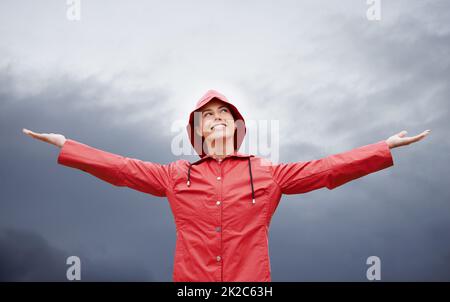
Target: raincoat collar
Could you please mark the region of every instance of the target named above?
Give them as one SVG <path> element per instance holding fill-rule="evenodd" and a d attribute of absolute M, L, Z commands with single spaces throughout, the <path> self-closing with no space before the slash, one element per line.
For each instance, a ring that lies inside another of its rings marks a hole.
<path fill-rule="evenodd" d="M 235 151 L 233 154 L 227 155 L 224 159 L 231 157 L 244 158 L 246 158 L 248 162 L 249 173 L 251 189 L 252 201 L 253 206 L 256 203 L 254 185 L 253 181 L 252 168 L 251 161 L 251 157 L 254 157 L 254 155 L 250 155 L 239 153 Z M 212 156 L 211 155 L 207 155 L 205 156 L 199 160 L 193 163 L 189 163 L 187 177 L 187 184 L 186 182 L 187 187 L 191 187 L 191 176 L 190 178 L 192 166 L 197 164 L 203 161 L 208 158 L 212 158 Z"/>
<path fill-rule="evenodd" d="M 231 157 L 246 158 L 254 157 L 254 155 L 251 155 L 242 153 L 235 151 L 233 153 L 228 155 L 224 158 L 223 157 L 222 162 L 223 160 Z M 204 161 L 209 158 L 214 159 L 212 155 L 210 155 L 208 154 L 196 161 L 191 163 L 191 165 L 195 165 L 200 163 Z"/>

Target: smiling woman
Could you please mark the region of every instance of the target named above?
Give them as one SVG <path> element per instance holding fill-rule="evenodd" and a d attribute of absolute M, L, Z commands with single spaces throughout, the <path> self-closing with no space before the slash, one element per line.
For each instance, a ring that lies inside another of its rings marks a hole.
<path fill-rule="evenodd" d="M 202 113 L 199 125 L 195 127 L 196 134 L 204 138 L 204 145 L 206 153 L 210 154 L 215 158 L 219 158 L 221 159 L 234 152 L 235 147 L 233 138 L 236 132 L 235 119 L 229 107 L 222 101 L 216 98 L 198 110 Z"/>

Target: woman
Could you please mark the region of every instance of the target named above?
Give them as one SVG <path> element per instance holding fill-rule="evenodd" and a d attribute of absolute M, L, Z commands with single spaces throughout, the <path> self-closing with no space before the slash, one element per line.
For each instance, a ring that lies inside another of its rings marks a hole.
<path fill-rule="evenodd" d="M 190 140 L 200 159 L 193 163 L 181 159 L 167 164 L 159 164 L 126 157 L 99 150 L 58 134 L 36 133 L 23 128 L 25 134 L 61 148 L 58 158 L 59 164 L 82 170 L 116 186 L 124 186 L 160 197 L 167 197 L 175 219 L 177 234 L 173 276 L 173 281 L 271 281 L 268 247 L 268 233 L 271 219 L 283 194 L 299 194 L 325 187 L 331 190 L 349 181 L 394 165 L 390 149 L 419 141 L 429 134 L 429 130 L 413 137 L 406 137 L 405 130 L 385 140 L 313 161 L 275 164 L 263 158 L 238 152 L 246 132 L 245 121 L 237 109 L 226 97 L 214 90 L 209 90 L 199 101 L 189 117 L 187 128 Z"/>

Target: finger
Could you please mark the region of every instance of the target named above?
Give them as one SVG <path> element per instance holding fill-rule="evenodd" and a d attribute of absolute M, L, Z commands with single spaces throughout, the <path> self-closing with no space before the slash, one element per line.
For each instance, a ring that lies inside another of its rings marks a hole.
<path fill-rule="evenodd" d="M 414 137 L 417 138 L 422 139 L 426 136 L 431 132 L 430 130 L 426 130 L 424 131 L 418 135 Z"/>
<path fill-rule="evenodd" d="M 27 133 L 29 136 L 36 138 L 42 137 L 42 134 L 33 132 L 34 131 L 28 130 Z"/>
<path fill-rule="evenodd" d="M 23 133 L 29 135 L 31 131 L 25 128 L 23 128 L 22 131 Z"/>
<path fill-rule="evenodd" d="M 26 134 L 33 137 L 37 136 L 38 134 L 30 130 L 24 128 L 22 131 Z"/>
<path fill-rule="evenodd" d="M 25 131 L 30 137 L 41 140 L 41 141 L 48 142 L 47 134 L 45 133 L 36 133 L 30 130 L 26 129 L 27 130 L 29 131 Z"/>
<path fill-rule="evenodd" d="M 424 132 L 420 134 L 413 137 L 409 137 L 405 138 L 408 145 L 409 144 L 422 140 L 426 135 L 428 135 L 429 132 L 424 131 Z"/>

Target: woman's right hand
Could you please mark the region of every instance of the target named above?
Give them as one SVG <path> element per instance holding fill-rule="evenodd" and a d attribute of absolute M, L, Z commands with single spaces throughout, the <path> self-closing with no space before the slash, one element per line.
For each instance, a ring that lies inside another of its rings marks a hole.
<path fill-rule="evenodd" d="M 60 134 L 50 133 L 36 133 L 30 130 L 24 128 L 23 127 L 22 132 L 36 139 L 52 144 L 61 148 L 64 144 L 66 140 L 65 136 Z"/>

